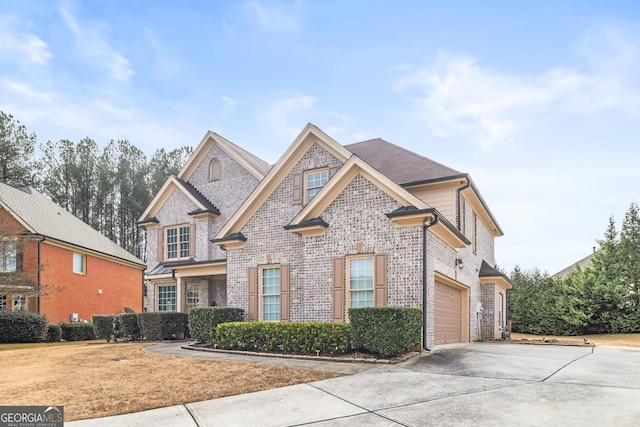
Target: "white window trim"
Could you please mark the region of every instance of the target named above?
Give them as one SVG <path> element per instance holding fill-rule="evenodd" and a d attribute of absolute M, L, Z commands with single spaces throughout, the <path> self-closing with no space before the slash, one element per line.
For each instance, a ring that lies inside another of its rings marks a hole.
<path fill-rule="evenodd" d="M 17 239 L 13 238 L 2 238 L 0 245 L 1 245 L 0 252 L 0 272 L 13 272 L 17 271 L 18 255 Z M 14 269 L 7 269 L 8 250 L 11 245 L 13 250 L 11 250 L 13 257 Z"/>
<path fill-rule="evenodd" d="M 12 300 L 12 311 L 17 312 L 27 312 L 28 310 L 28 304 L 27 297 L 24 295 L 13 295 Z M 19 300 L 23 301 L 23 304 L 21 304 L 19 309 L 16 309 L 16 301 L 17 301 Z"/>
<path fill-rule="evenodd" d="M 280 264 L 268 264 L 259 266 L 258 271 L 259 282 L 258 285 L 259 312 L 259 321 L 264 322 L 280 322 L 280 313 L 282 300 L 281 299 L 281 292 L 282 270 Z M 280 309 L 278 312 L 278 320 L 265 320 L 264 317 L 265 310 L 264 309 L 264 296 L 273 296 L 277 294 L 270 294 L 265 295 L 263 291 L 263 271 L 269 269 L 275 269 L 276 267 L 279 271 L 279 284 L 278 282 L 279 290 L 278 296 Z"/>
<path fill-rule="evenodd" d="M 345 291 L 346 310 L 345 317 L 345 321 L 348 321 L 348 312 L 351 307 L 351 260 L 358 259 L 364 259 L 368 258 L 372 260 L 372 277 L 371 290 L 373 293 L 373 307 L 375 307 L 375 289 L 376 277 L 375 254 L 360 254 L 356 255 L 349 255 L 345 257 L 345 280 L 346 282 L 344 287 Z"/>
<path fill-rule="evenodd" d="M 326 184 L 329 180 L 329 170 L 328 166 L 323 168 L 320 168 L 309 170 L 304 171 L 303 176 L 303 194 L 304 204 L 308 204 L 310 200 L 309 197 L 309 189 L 322 189 Z M 318 173 L 324 172 L 325 170 L 327 175 L 327 180 L 322 186 L 312 187 L 308 187 L 308 176 Z"/>
<path fill-rule="evenodd" d="M 177 312 L 177 294 L 178 290 L 177 288 L 177 284 L 173 283 L 164 283 L 162 284 L 156 284 L 155 293 L 155 297 L 156 305 L 155 307 L 157 312 Z M 160 310 L 160 287 L 174 287 L 174 293 L 175 297 L 174 302 L 174 310 Z"/>
<path fill-rule="evenodd" d="M 0 312 L 6 312 L 7 310 L 7 305 L 6 307 L 7 301 L 7 296 L 6 294 L 2 294 L 1 296 L 0 294 L 0 302 L 1 300 L 0 307 Z"/>
<path fill-rule="evenodd" d="M 188 259 L 192 243 L 191 228 L 190 224 L 186 223 L 173 226 L 168 226 L 164 228 L 164 260 L 179 260 Z M 176 230 L 176 257 L 169 257 L 169 249 L 168 232 L 171 230 Z M 189 234 L 189 238 L 186 242 L 189 246 L 186 256 L 181 256 L 181 249 L 180 244 L 185 243 L 180 240 L 181 233 L 180 235 L 180 228 L 186 228 Z"/>
<path fill-rule="evenodd" d="M 88 255 L 77 252 L 73 252 L 72 261 L 72 270 L 74 274 L 83 275 L 87 276 L 87 256 Z M 81 258 L 81 271 L 77 271 L 76 268 L 76 256 L 82 257 Z"/>

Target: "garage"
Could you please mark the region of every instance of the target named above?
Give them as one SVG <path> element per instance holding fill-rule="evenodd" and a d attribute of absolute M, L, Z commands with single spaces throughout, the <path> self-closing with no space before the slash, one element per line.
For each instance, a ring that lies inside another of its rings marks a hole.
<path fill-rule="evenodd" d="M 462 309 L 463 305 L 462 300 L 463 291 L 461 289 L 436 281 L 435 284 L 435 345 L 443 344 L 456 343 L 461 342 L 463 328 L 462 323 Z"/>

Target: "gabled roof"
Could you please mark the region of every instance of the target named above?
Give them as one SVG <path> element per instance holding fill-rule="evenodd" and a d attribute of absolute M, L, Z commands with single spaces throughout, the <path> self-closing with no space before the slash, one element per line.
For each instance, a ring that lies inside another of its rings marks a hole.
<path fill-rule="evenodd" d="M 391 143 L 381 138 L 369 140 L 347 145 L 345 147 L 397 184 L 402 185 L 461 175 L 461 172 L 443 165 L 428 158 Z"/>
<path fill-rule="evenodd" d="M 309 122 L 291 145 L 243 204 L 219 232 L 214 239 L 222 239 L 229 234 L 238 233 L 247 222 L 282 181 L 313 144 L 317 143 L 337 158 L 344 162 L 353 154 L 314 125 Z"/>
<path fill-rule="evenodd" d="M 591 262 L 591 260 L 595 252 L 593 252 L 580 260 L 563 269 L 556 273 L 551 276 L 553 278 L 563 279 L 579 267 L 582 269 L 586 268 Z"/>
<path fill-rule="evenodd" d="M 493 267 L 483 260 L 481 266 L 479 273 L 480 283 L 489 283 L 494 282 L 498 284 L 505 289 L 513 289 L 513 284 L 509 278 L 504 274 Z"/>
<path fill-rule="evenodd" d="M 138 224 L 142 226 L 159 223 L 155 216 L 169 197 L 174 189 L 179 190 L 193 202 L 196 208 L 191 214 L 200 213 L 210 213 L 216 215 L 220 214 L 218 208 L 212 203 L 194 187 L 190 184 L 175 176 L 170 176 L 139 219 Z"/>
<path fill-rule="evenodd" d="M 142 261 L 128 252 L 63 208 L 58 205 L 42 194 L 30 187 L 17 188 L 0 182 L 0 205 L 4 208 L 31 233 L 45 236 L 50 239 L 112 257 L 139 265 L 144 266 Z"/>
<path fill-rule="evenodd" d="M 177 176 L 184 181 L 188 181 L 195 170 L 200 164 L 212 146 L 216 145 L 228 155 L 241 165 L 258 180 L 262 180 L 272 167 L 269 164 L 217 134 L 209 130 L 203 138 Z"/>

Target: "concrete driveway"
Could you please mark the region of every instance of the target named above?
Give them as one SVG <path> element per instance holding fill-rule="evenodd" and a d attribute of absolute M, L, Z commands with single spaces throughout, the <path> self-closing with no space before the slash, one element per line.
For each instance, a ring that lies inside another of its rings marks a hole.
<path fill-rule="evenodd" d="M 437 347 L 434 351 L 398 365 L 372 365 L 351 375 L 317 382 L 120 416 L 66 423 L 70 426 L 125 425 L 132 426 L 289 426 L 300 425 L 323 426 L 624 426 L 640 426 L 640 349 L 621 347 L 572 347 L 491 343 L 473 343 Z"/>

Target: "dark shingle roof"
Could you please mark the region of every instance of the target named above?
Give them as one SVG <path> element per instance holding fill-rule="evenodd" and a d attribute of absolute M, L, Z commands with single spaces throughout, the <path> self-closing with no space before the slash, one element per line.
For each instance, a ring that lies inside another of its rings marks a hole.
<path fill-rule="evenodd" d="M 205 209 L 204 212 L 210 212 L 219 215 L 220 213 L 217 207 L 211 202 L 190 183 L 176 177 L 176 180 L 180 185 L 203 205 Z M 196 213 L 200 213 L 200 211 L 193 211 Z"/>
<path fill-rule="evenodd" d="M 145 264 L 136 257 L 48 198 L 31 187 L 25 187 L 17 188 L 0 182 L 0 200 L 7 208 L 34 232 L 60 241 L 107 255 L 132 262 L 141 265 Z"/>
<path fill-rule="evenodd" d="M 400 185 L 462 175 L 462 173 L 411 151 L 393 144 L 380 138 L 369 140 L 348 145 L 344 147 L 358 156 L 393 181 Z"/>

